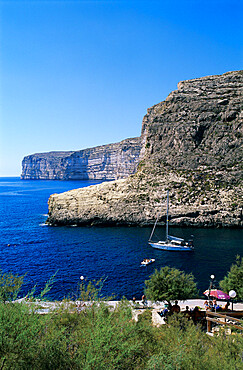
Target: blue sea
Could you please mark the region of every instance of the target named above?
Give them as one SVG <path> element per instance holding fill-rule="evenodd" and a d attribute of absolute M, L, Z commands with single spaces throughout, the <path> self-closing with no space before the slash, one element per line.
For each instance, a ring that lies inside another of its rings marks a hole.
<path fill-rule="evenodd" d="M 217 281 L 221 280 L 234 262 L 236 254 L 243 255 L 243 230 L 215 229 L 173 228 L 173 235 L 186 238 L 193 234 L 195 242 L 195 251 L 191 253 L 168 252 L 156 250 L 149 246 L 147 241 L 151 232 L 151 227 L 50 227 L 45 224 L 48 211 L 47 201 L 50 195 L 77 188 L 84 187 L 99 183 L 94 181 L 37 181 L 21 180 L 17 178 L 0 178 L 0 267 L 3 272 L 10 272 L 21 275 L 26 274 L 22 294 L 28 293 L 35 284 L 38 292 L 43 288 L 52 275 L 56 273 L 54 286 L 48 295 L 50 299 L 61 299 L 65 297 L 75 297 L 80 280 L 80 276 L 84 276 L 86 285 L 90 280 L 106 279 L 102 291 L 104 296 L 114 295 L 115 300 L 123 297 L 140 299 L 143 293 L 144 282 L 155 270 L 167 265 L 183 270 L 194 275 L 201 293 L 208 288 L 210 275 L 214 274 Z M 155 258 L 155 263 L 145 267 L 140 267 L 140 263 L 144 258 Z M 165 231 L 163 226 L 156 231 L 162 239 Z"/>

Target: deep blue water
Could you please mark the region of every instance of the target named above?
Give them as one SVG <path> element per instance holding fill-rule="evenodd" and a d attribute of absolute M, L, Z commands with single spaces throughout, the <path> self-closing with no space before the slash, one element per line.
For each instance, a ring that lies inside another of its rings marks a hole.
<path fill-rule="evenodd" d="M 5 272 L 11 271 L 15 274 L 27 274 L 25 278 L 24 293 L 28 291 L 37 283 L 37 291 L 44 287 L 46 281 L 58 270 L 54 285 L 49 295 L 53 300 L 74 295 L 81 275 L 85 277 L 86 281 L 105 277 L 106 279 L 102 292 L 106 296 L 114 293 L 117 299 L 125 296 L 130 300 L 134 295 L 138 299 L 142 295 L 145 281 L 153 273 L 154 269 L 167 265 L 181 269 L 188 273 L 193 272 L 201 292 L 208 287 L 210 274 L 214 274 L 219 282 L 227 272 L 238 254 L 243 255 L 243 230 L 211 229 L 173 228 L 173 235 L 189 237 L 192 233 L 195 237 L 195 252 L 189 253 L 168 252 L 156 250 L 149 246 L 147 242 L 152 228 L 128 227 L 50 227 L 45 225 L 48 209 L 47 202 L 50 194 L 58 193 L 80 187 L 83 187 L 98 183 L 94 181 L 22 181 L 18 178 L 0 178 L 0 268 Z M 142 258 L 156 258 L 155 264 L 140 268 Z M 162 228 L 156 232 L 163 237 L 165 230 Z"/>

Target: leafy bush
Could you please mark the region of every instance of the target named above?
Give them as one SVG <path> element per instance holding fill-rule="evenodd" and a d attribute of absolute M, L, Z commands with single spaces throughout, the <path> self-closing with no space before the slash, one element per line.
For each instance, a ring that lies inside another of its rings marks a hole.
<path fill-rule="evenodd" d="M 185 274 L 184 272 L 177 269 L 166 266 L 158 271 L 156 268 L 155 272 L 150 276 L 150 279 L 145 281 L 146 288 L 145 293 L 149 298 L 155 301 L 162 301 L 166 300 L 169 304 L 171 300 L 185 300 L 197 296 L 197 291 L 196 284 L 194 281 L 194 276 L 191 274 Z"/>
<path fill-rule="evenodd" d="M 224 291 L 228 293 L 230 290 L 234 290 L 237 294 L 237 299 L 242 300 L 243 300 L 243 258 L 242 258 L 238 255 L 236 258 L 236 263 L 231 266 L 230 270 L 221 282 L 220 280 L 220 286 Z"/>

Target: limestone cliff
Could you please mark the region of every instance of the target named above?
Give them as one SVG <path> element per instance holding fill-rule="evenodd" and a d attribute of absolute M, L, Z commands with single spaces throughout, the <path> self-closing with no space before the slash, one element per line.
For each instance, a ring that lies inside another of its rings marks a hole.
<path fill-rule="evenodd" d="M 89 179 L 101 179 L 110 180 L 128 177 L 135 172 L 137 167 L 141 148 L 141 138 L 127 139 L 119 143 L 105 145 L 73 152 L 58 152 L 40 153 L 28 156 L 23 159 L 21 179 L 49 179 L 66 180 Z"/>
<path fill-rule="evenodd" d="M 144 133 L 142 150 L 143 158 L 140 162 L 136 173 L 126 179 L 70 191 L 59 195 L 55 194 L 50 197 L 48 223 L 52 225 L 79 224 L 114 224 L 147 225 L 153 223 L 166 197 L 166 190 L 170 189 L 170 221 L 172 225 L 215 226 L 243 227 L 242 210 L 242 174 L 243 114 L 242 109 L 243 71 L 236 71 L 215 76 L 211 76 L 180 82 L 177 90 L 170 93 L 166 100 L 149 109 L 143 120 L 142 131 Z M 164 223 L 166 207 L 162 207 L 160 223 Z"/>

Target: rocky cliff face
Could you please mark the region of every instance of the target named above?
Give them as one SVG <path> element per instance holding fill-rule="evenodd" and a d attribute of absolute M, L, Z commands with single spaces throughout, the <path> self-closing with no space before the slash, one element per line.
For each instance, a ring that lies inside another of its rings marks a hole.
<path fill-rule="evenodd" d="M 211 76 L 180 82 L 177 90 L 171 93 L 166 100 L 150 108 L 143 120 L 142 128 L 143 138 L 142 158 L 135 174 L 126 179 L 75 190 L 61 194 L 53 194 L 49 200 L 49 212 L 48 223 L 52 225 L 60 224 L 116 224 L 147 225 L 152 224 L 162 206 L 160 224 L 164 224 L 166 211 L 165 202 L 167 189 L 170 189 L 170 212 L 172 225 L 210 226 L 219 227 L 225 226 L 234 227 L 243 227 L 242 206 L 242 177 L 243 117 L 242 104 L 243 82 L 243 71 L 236 71 L 217 76 Z"/>
<path fill-rule="evenodd" d="M 111 144 L 83 150 L 72 152 L 59 152 L 41 153 L 28 156 L 23 159 L 21 179 L 56 179 L 60 180 L 93 179 L 103 179 L 110 180 L 128 177 L 131 174 L 135 173 L 138 163 L 141 147 L 141 138 L 133 138 L 131 139 L 127 139 L 119 143 Z"/>

